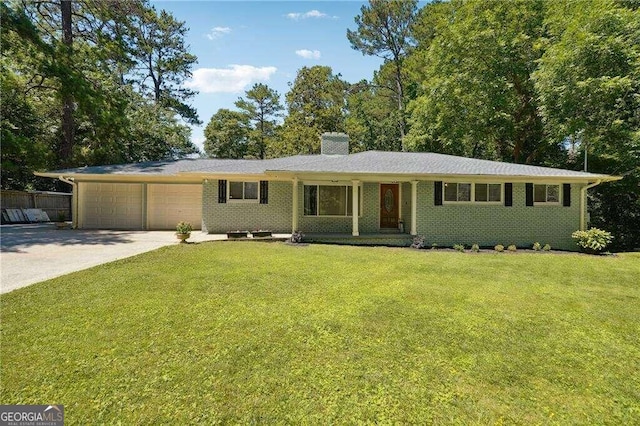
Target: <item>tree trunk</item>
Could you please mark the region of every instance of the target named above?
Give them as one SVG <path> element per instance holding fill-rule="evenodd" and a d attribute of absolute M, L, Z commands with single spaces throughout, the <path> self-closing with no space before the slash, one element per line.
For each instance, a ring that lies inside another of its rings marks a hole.
<path fill-rule="evenodd" d="M 72 154 L 74 142 L 74 119 L 73 115 L 74 107 L 74 100 L 72 87 L 68 75 L 61 79 L 62 109 L 62 140 L 58 150 L 59 161 L 62 167 L 67 167 L 71 165 L 72 161 Z M 72 20 L 72 7 L 71 0 L 61 0 L 62 37 L 62 41 L 65 48 L 65 65 L 70 69 L 72 61 L 71 57 L 73 45 Z"/>
<path fill-rule="evenodd" d="M 401 66 L 398 57 L 394 60 L 396 68 L 396 73 L 397 95 L 398 97 L 399 127 L 401 139 L 401 150 L 405 152 L 405 144 L 404 146 L 405 139 L 406 127 L 406 123 L 404 115 L 404 91 L 402 83 Z"/>
<path fill-rule="evenodd" d="M 264 124 L 265 120 L 264 107 L 263 105 L 260 105 L 260 128 L 261 132 L 259 152 L 259 158 L 261 159 L 265 159 L 265 149 L 266 151 L 265 142 L 265 131 Z"/>

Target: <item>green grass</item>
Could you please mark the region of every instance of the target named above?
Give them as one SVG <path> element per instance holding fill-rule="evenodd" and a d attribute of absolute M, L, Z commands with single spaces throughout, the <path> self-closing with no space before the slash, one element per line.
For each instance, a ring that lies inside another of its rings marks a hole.
<path fill-rule="evenodd" d="M 67 424 L 121 423 L 125 424 L 196 423 L 403 423 L 639 424 L 640 418 L 640 253 L 609 257 L 540 253 L 469 254 L 399 249 L 231 242 L 177 245 L 38 284 L 1 296 L 1 404 L 64 404 Z"/>

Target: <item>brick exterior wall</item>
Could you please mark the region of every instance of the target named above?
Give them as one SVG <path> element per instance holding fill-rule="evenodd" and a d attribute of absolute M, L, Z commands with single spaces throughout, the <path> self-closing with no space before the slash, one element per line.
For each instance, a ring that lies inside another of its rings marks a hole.
<path fill-rule="evenodd" d="M 250 203 L 239 203 L 229 202 L 222 204 L 218 203 L 218 180 L 208 180 L 203 185 L 203 213 L 202 217 L 203 231 L 209 233 L 224 233 L 235 230 L 255 230 L 260 229 L 269 230 L 275 233 L 290 233 L 292 221 L 292 184 L 288 182 L 269 182 L 268 195 L 268 204 Z"/>
<path fill-rule="evenodd" d="M 420 181 L 417 186 L 417 233 L 425 237 L 425 242 L 429 245 L 435 243 L 442 247 L 451 246 L 455 244 L 490 246 L 497 244 L 509 245 L 514 244 L 520 247 L 529 247 L 536 241 L 560 249 L 575 250 L 576 246 L 571 237 L 571 233 L 579 228 L 580 212 L 580 185 L 571 184 L 571 207 L 559 205 L 526 207 L 525 202 L 525 183 L 513 183 L 513 206 L 472 204 L 447 204 L 440 206 L 434 206 L 434 183 L 430 181 Z M 204 182 L 203 195 L 203 230 L 210 233 L 224 233 L 230 230 L 251 230 L 260 228 L 283 233 L 292 232 L 292 182 L 269 182 L 269 203 L 265 205 L 254 203 L 218 203 L 218 180 Z M 304 182 L 298 182 L 298 229 L 304 233 L 337 233 L 350 234 L 352 230 L 352 217 L 304 217 Z M 363 190 L 363 211 L 359 221 L 360 234 L 379 232 L 379 184 L 366 182 L 362 184 Z M 409 233 L 411 222 L 411 183 L 400 183 L 402 209 L 401 216 L 405 225 L 405 232 Z"/>
<path fill-rule="evenodd" d="M 417 232 L 425 237 L 425 242 L 429 244 L 435 243 L 441 246 L 451 246 L 455 244 L 470 245 L 476 243 L 482 246 L 492 246 L 499 244 L 506 246 L 513 244 L 519 247 L 530 247 L 536 241 L 543 245 L 548 243 L 553 248 L 569 250 L 576 250 L 576 246 L 570 234 L 579 228 L 580 214 L 580 185 L 571 184 L 571 207 L 559 205 L 547 206 L 535 205 L 531 207 L 526 206 L 524 183 L 513 183 L 513 206 L 467 204 L 434 206 L 434 183 L 428 181 L 418 182 L 418 197 Z M 562 192 L 559 197 L 562 201 Z"/>

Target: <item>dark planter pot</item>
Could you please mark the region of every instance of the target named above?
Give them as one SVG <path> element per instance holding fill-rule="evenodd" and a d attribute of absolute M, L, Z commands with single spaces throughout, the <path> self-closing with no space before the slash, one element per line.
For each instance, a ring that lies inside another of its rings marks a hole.
<path fill-rule="evenodd" d="M 248 234 L 248 231 L 237 231 L 233 232 L 227 232 L 227 238 L 231 239 L 246 238 L 247 238 Z"/>
<path fill-rule="evenodd" d="M 186 240 L 190 237 L 190 233 L 176 233 L 176 237 L 180 240 L 180 243 L 186 243 Z"/>
<path fill-rule="evenodd" d="M 254 238 L 263 238 L 270 237 L 272 236 L 272 232 L 270 231 L 255 231 L 251 233 Z"/>

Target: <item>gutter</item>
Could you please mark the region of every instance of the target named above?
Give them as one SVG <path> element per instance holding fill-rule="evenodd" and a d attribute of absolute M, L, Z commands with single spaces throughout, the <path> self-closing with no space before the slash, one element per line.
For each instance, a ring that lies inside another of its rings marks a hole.
<path fill-rule="evenodd" d="M 77 193 L 78 188 L 74 178 L 66 178 L 61 175 L 58 178 L 59 180 L 72 186 L 72 228 L 77 230 L 78 220 L 78 191 Z"/>
<path fill-rule="evenodd" d="M 586 230 L 586 198 L 587 190 L 592 188 L 600 184 L 604 180 L 600 179 L 595 182 L 587 185 L 581 188 L 581 195 L 580 202 L 581 200 L 580 213 L 580 230 L 582 231 Z"/>

